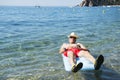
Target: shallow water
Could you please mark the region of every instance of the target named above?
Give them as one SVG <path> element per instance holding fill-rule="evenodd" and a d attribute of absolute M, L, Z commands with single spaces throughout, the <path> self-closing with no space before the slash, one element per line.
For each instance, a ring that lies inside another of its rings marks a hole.
<path fill-rule="evenodd" d="M 88 8 L 90 7 L 79 8 L 57 7 L 43 7 L 39 8 L 31 7 L 2 7 L 1 5 L 0 10 L 0 65 L 0 79 L 3 80 L 81 80 L 119 80 L 120 78 L 120 43 L 120 7 L 94 7 Z M 97 56 L 101 54 L 105 56 L 105 60 L 104 65 L 101 69 L 100 71 L 79 71 L 79 72 L 75 74 L 71 73 L 65 71 L 64 68 L 62 60 L 62 56 L 58 53 L 58 51 L 62 43 L 67 42 L 67 35 L 73 31 L 77 33 L 80 37 L 77 42 L 81 42 L 82 43 L 90 50 L 92 55 L 96 57 Z"/>

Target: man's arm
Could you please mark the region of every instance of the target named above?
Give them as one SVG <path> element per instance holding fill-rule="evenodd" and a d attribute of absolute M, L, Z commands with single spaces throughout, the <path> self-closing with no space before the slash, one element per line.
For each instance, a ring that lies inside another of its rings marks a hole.
<path fill-rule="evenodd" d="M 64 43 L 61 47 L 59 51 L 59 53 L 63 54 L 62 53 L 66 50 L 66 44 Z"/>
<path fill-rule="evenodd" d="M 89 53 L 89 51 L 83 44 L 79 43 L 77 43 L 77 44 L 81 50 L 88 51 Z"/>
<path fill-rule="evenodd" d="M 79 43 L 76 44 L 81 48 L 86 49 L 87 49 L 83 44 Z"/>

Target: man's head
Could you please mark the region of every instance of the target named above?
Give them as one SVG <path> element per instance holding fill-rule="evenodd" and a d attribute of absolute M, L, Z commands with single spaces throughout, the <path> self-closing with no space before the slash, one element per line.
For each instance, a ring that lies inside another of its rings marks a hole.
<path fill-rule="evenodd" d="M 72 44 L 76 42 L 76 39 L 79 37 L 73 32 L 67 37 L 69 38 L 69 42 Z"/>

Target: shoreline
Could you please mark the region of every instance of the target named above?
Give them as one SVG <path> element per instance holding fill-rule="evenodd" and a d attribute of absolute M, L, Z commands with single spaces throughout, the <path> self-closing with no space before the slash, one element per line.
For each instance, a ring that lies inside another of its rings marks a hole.
<path fill-rule="evenodd" d="M 105 6 L 110 7 L 108 6 L 116 7 L 120 7 L 120 5 L 103 5 L 101 6 Z"/>

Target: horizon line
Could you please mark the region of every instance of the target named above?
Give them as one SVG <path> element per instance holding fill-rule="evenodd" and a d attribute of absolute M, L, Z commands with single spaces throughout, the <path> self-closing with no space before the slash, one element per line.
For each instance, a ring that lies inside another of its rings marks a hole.
<path fill-rule="evenodd" d="M 73 7 L 77 5 L 72 6 L 62 5 L 60 5 L 56 6 L 58 5 L 47 5 L 49 6 L 45 5 L 40 5 L 42 6 L 38 5 L 0 5 L 1 6 L 26 6 L 30 7 L 28 6 L 33 7 L 31 6 L 35 7 L 34 6 L 47 7 Z"/>

